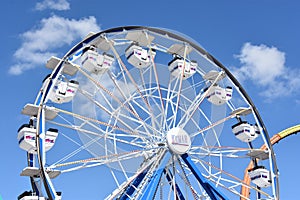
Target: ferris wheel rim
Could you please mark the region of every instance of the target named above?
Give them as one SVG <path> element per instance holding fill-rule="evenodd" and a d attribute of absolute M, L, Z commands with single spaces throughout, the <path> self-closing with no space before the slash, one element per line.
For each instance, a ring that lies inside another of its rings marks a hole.
<path fill-rule="evenodd" d="M 200 52 L 204 54 L 214 63 L 223 70 L 230 79 L 237 85 L 241 92 L 247 100 L 256 116 L 257 116 L 259 122 L 264 130 L 265 137 L 269 143 L 270 139 L 265 126 L 255 106 L 250 98 L 246 92 L 240 84 L 225 66 L 224 66 L 211 55 L 199 46 L 199 45 L 192 43 L 188 40 L 182 37 L 167 31 L 156 28 L 147 27 L 143 26 L 124 26 L 110 29 L 103 31 L 101 31 L 83 40 L 73 47 L 61 60 L 57 66 L 51 78 L 60 73 L 61 68 L 64 61 L 65 61 L 79 49 L 83 47 L 85 43 L 89 43 L 89 42 L 103 34 L 118 32 L 122 30 L 130 31 L 131 30 L 144 30 L 144 29 L 160 33 L 167 34 L 172 37 L 174 37 L 190 44 L 194 48 Z M 275 174 L 278 172 L 275 157 L 273 152 L 272 145 L 269 146 L 271 153 L 274 170 Z M 41 176 L 44 181 L 46 186 L 48 186 L 47 180 L 47 174 L 44 168 L 43 163 L 41 166 L 41 172 L 42 176 Z M 42 113 L 42 106 L 46 103 L 47 99 L 47 93 L 45 93 L 45 97 L 44 95 L 39 105 L 41 109 L 39 112 Z M 39 145 L 39 140 L 37 140 L 38 153 L 38 157 L 41 159 Z M 50 89 L 51 85 L 48 84 L 47 91 L 51 90 Z M 46 189 L 48 194 L 48 190 Z M 39 120 L 38 123 L 39 125 Z"/>

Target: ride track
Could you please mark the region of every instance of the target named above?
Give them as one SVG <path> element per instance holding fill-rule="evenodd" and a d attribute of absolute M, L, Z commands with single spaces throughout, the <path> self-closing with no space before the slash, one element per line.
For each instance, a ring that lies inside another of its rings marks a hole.
<path fill-rule="evenodd" d="M 18 136 L 20 147 L 28 152 L 28 166 L 22 171 L 21 175 L 30 177 L 33 192 L 38 196 L 57 200 L 62 198 L 56 192 L 58 182 L 52 178 L 71 172 L 98 166 L 110 173 L 116 187 L 105 199 L 213 199 L 231 199 L 244 198 L 278 200 L 279 196 L 278 172 L 275 157 L 267 130 L 254 104 L 246 92 L 230 71 L 193 40 L 168 30 L 141 26 L 129 26 L 109 29 L 98 33 L 89 35 L 75 46 L 61 59 L 50 59 L 46 66 L 54 71 L 46 78 L 33 104 L 27 104 L 21 113 L 30 116 L 31 121 L 29 128 L 20 129 Z M 254 161 L 255 166 L 264 165 L 271 176 L 267 178 L 259 178 L 263 183 L 262 187 L 246 183 L 241 179 L 243 166 L 247 166 L 249 159 Z M 266 146 L 267 156 L 265 160 L 258 160 L 255 155 L 249 153 L 253 151 L 257 152 L 262 144 Z M 84 64 L 85 61 L 94 62 L 100 55 L 102 60 L 101 65 L 96 64 L 94 68 Z M 253 196 L 244 196 L 240 192 L 241 187 L 251 190 Z M 58 131 L 45 131 L 50 126 L 60 127 Z M 85 57 L 86 53 L 92 53 L 95 57 Z M 232 123 L 238 130 L 233 134 Z M 77 94 L 73 96 L 74 88 L 78 89 Z M 79 83 L 72 80 L 75 76 Z M 83 61 L 78 65 L 80 57 Z M 29 133 L 30 141 L 26 139 Z M 71 96 L 65 97 L 66 92 Z M 68 104 L 72 99 L 72 106 Z M 107 68 L 102 67 L 106 64 Z"/>
<path fill-rule="evenodd" d="M 272 145 L 276 144 L 283 139 L 294 134 L 298 134 L 296 133 L 300 132 L 300 124 L 288 128 L 272 136 L 270 140 Z M 250 162 L 244 173 L 244 177 L 243 181 L 248 185 L 250 185 L 251 179 L 248 173 L 248 170 L 252 169 L 254 165 L 253 162 Z M 241 189 L 241 195 L 245 197 L 246 198 L 241 197 L 241 200 L 244 200 L 249 197 L 250 193 L 250 189 L 247 187 L 246 187 L 243 185 Z M 261 150 L 266 150 L 267 147 L 264 144 L 261 148 Z"/>

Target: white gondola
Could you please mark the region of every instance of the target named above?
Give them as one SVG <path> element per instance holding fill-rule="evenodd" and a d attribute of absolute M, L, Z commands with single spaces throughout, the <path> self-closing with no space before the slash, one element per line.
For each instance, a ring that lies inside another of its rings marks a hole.
<path fill-rule="evenodd" d="M 20 200 L 43 200 L 41 199 L 45 200 L 45 198 L 42 198 L 42 199 L 37 196 L 33 195 L 35 196 L 22 196 L 24 197 L 17 199 Z"/>
<path fill-rule="evenodd" d="M 223 88 L 218 85 L 215 85 L 210 87 L 207 97 L 208 101 L 216 105 L 221 105 L 225 103 L 232 98 L 232 94 L 233 92 L 232 87 L 229 87 Z"/>
<path fill-rule="evenodd" d="M 148 50 L 144 49 L 136 44 L 132 43 L 125 51 L 125 55 L 129 63 L 134 66 L 138 68 L 143 68 L 147 67 L 152 63 L 152 59 L 154 59 L 156 52 L 154 49 L 146 51 Z"/>
<path fill-rule="evenodd" d="M 17 199 L 20 200 L 40 200 L 42 199 L 38 197 L 34 192 L 30 191 L 26 191 L 24 192 L 20 195 L 19 195 Z M 42 197 L 43 200 L 46 198 Z"/>
<path fill-rule="evenodd" d="M 56 129 L 50 128 L 46 131 L 45 138 L 45 150 L 47 151 L 51 149 L 54 145 L 57 137 L 58 135 L 58 130 Z"/>
<path fill-rule="evenodd" d="M 34 154 L 38 153 L 35 151 L 37 150 L 36 145 L 36 128 L 33 127 L 28 124 L 24 124 L 19 128 L 18 133 L 17 140 L 18 138 L 19 146 L 20 148 L 30 153 Z M 50 129 L 47 130 L 45 136 L 45 150 L 47 151 L 51 149 L 54 145 L 58 134 L 58 131 L 59 130 L 50 128 Z"/>
<path fill-rule="evenodd" d="M 252 169 L 248 170 L 248 173 L 250 177 L 251 181 L 259 187 L 263 188 L 271 186 L 272 181 L 271 180 L 270 176 L 270 172 L 262 166 L 258 166 Z"/>
<path fill-rule="evenodd" d="M 175 57 L 173 60 L 168 63 L 169 69 L 169 70 L 173 76 L 177 77 L 181 77 L 181 75 L 183 80 L 184 80 L 192 76 L 196 73 L 197 66 L 198 66 L 196 61 L 185 61 L 182 59 L 178 57 Z"/>
<path fill-rule="evenodd" d="M 17 200 L 47 200 L 46 197 L 32 196 L 24 196 L 21 198 Z"/>
<path fill-rule="evenodd" d="M 81 59 L 82 67 L 88 71 L 88 72 L 98 74 L 102 74 L 106 72 L 112 65 L 114 61 L 114 57 L 111 55 L 105 53 L 101 54 L 98 53 L 96 49 L 97 48 L 90 46 L 92 47 L 88 47 L 88 50 L 84 50 L 83 55 L 82 53 Z"/>
<path fill-rule="evenodd" d="M 58 80 L 52 91 L 50 91 L 49 96 L 49 98 L 52 102 L 61 104 L 62 103 L 66 103 L 71 101 L 76 94 L 79 84 L 78 82 L 74 80 L 70 80 L 69 82 L 61 81 L 63 80 Z"/>
<path fill-rule="evenodd" d="M 31 191 L 26 191 L 24 192 L 20 195 L 19 195 L 17 199 L 20 200 L 47 200 L 47 198 L 45 197 L 40 197 L 36 195 L 37 194 Z M 58 198 L 56 199 L 60 200 L 61 198 L 61 192 L 58 192 Z"/>
<path fill-rule="evenodd" d="M 247 122 L 243 121 L 240 122 L 232 126 L 232 130 L 235 136 L 235 137 L 244 142 L 250 142 L 257 138 L 260 132 L 259 133 L 259 129 L 257 125 L 252 125 Z"/>

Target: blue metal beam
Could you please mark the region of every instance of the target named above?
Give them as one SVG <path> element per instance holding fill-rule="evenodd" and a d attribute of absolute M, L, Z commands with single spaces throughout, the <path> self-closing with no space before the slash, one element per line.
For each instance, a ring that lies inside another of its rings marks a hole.
<path fill-rule="evenodd" d="M 143 200 L 149 200 L 154 198 L 161 179 L 162 174 L 171 156 L 172 155 L 168 152 L 165 152 L 161 159 L 161 162 L 158 164 L 157 169 L 157 170 L 153 172 L 153 174 L 148 183 L 146 187 L 143 191 L 143 193 L 140 199 Z"/>
<path fill-rule="evenodd" d="M 155 194 L 159 185 L 159 182 L 161 178 L 162 174 L 164 170 L 164 169 L 161 168 L 157 170 L 152 177 L 151 181 L 149 183 L 144 191 L 142 196 L 141 199 L 142 200 L 150 200 L 150 199 L 152 200 L 155 196 Z"/>
<path fill-rule="evenodd" d="M 129 195 L 130 196 L 134 193 L 136 189 L 135 189 L 141 182 L 144 178 L 148 171 L 148 169 L 145 170 L 140 174 L 136 177 L 132 184 L 126 188 L 125 192 L 121 195 L 119 199 L 121 200 L 125 200 L 129 199 Z"/>
<path fill-rule="evenodd" d="M 170 171 L 170 169 L 168 174 L 165 168 L 164 172 L 169 183 L 172 187 L 173 191 L 174 190 L 173 185 L 171 182 L 173 177 L 172 176 Z M 177 183 L 176 182 L 175 186 L 178 196 L 180 200 L 185 200 L 185 199 Z"/>
<path fill-rule="evenodd" d="M 207 180 L 201 173 L 198 169 L 194 162 L 191 159 L 188 154 L 184 154 L 181 156 L 183 160 L 187 165 L 193 174 L 212 200 L 218 200 L 217 196 L 223 200 L 229 200 L 221 191 Z"/>
<path fill-rule="evenodd" d="M 169 169 L 167 174 L 167 169 L 163 168 L 166 166 L 162 166 L 163 171 L 159 170 L 157 170 L 154 174 L 147 187 L 143 193 L 143 195 L 141 199 L 151 199 L 155 197 L 155 192 L 156 192 L 160 181 L 163 173 L 165 174 L 167 179 L 171 186 L 173 191 L 174 191 L 173 185 L 171 182 L 173 177 Z M 119 198 L 121 200 L 125 200 L 130 199 L 129 197 L 134 194 L 134 193 L 136 189 L 135 189 L 142 181 L 145 177 L 148 171 L 148 169 L 146 169 L 138 176 L 135 179 L 132 183 Z M 177 192 L 177 199 L 184 200 L 185 200 L 185 198 L 182 193 L 177 183 L 176 183 L 175 187 Z"/>

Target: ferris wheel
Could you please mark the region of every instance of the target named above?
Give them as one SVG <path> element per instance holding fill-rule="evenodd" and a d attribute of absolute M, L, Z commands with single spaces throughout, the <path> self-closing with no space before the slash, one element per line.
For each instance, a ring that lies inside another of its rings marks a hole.
<path fill-rule="evenodd" d="M 268 134 L 256 108 L 245 91 L 231 73 L 225 67 L 193 40 L 179 33 L 164 29 L 136 26 L 128 26 L 109 29 L 98 33 L 92 33 L 72 48 L 63 58 L 51 57 L 45 66 L 53 71 L 45 78 L 34 102 L 25 105 L 21 113 L 29 116 L 29 123 L 21 126 L 18 131 L 19 146 L 27 152 L 28 165 L 22 170 L 21 175 L 30 177 L 32 190 L 19 196 L 19 200 L 38 199 L 63 199 L 64 184 L 74 184 L 86 192 L 94 192 L 87 189 L 94 185 L 99 185 L 99 199 L 178 199 L 182 200 L 193 199 L 279 199 L 278 172 L 274 155 Z M 250 160 L 254 165 L 248 172 L 251 179 L 251 183 L 243 181 L 244 171 Z M 90 182 L 83 181 L 79 178 L 82 173 L 88 173 Z M 64 177 L 70 178 L 73 182 L 65 182 Z M 247 188 L 247 194 L 241 192 L 241 188 Z M 81 193 L 74 189 L 73 193 Z M 263 144 L 266 148 L 260 149 Z"/>

